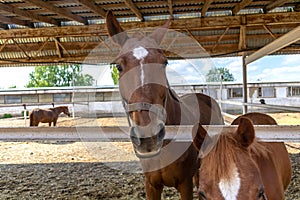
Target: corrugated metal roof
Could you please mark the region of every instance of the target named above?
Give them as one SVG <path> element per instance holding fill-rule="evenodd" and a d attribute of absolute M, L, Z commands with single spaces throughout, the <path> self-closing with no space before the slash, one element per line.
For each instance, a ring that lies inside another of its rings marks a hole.
<path fill-rule="evenodd" d="M 280 37 L 300 25 L 300 0 L 285 1 L 253 0 L 244 5 L 242 0 L 215 0 L 208 4 L 204 1 L 192 0 L 172 0 L 171 6 L 168 1 L 158 0 L 133 0 L 131 5 L 126 3 L 122 0 L 101 0 L 85 1 L 67 0 L 44 1 L 40 4 L 35 4 L 30 1 L 22 0 L 1 0 L 0 5 L 0 65 L 11 65 L 20 62 L 42 62 L 44 58 L 46 62 L 61 62 L 73 60 L 79 62 L 85 59 L 84 56 L 94 51 L 104 53 L 103 57 L 95 58 L 95 62 L 101 60 L 109 60 L 107 56 L 115 47 L 108 47 L 97 49 L 98 45 L 104 42 L 108 37 L 105 32 L 105 14 L 108 10 L 112 10 L 120 22 L 131 29 L 138 27 L 146 27 L 150 24 L 161 24 L 160 20 L 166 20 L 172 15 L 175 20 L 171 27 L 198 41 L 207 52 L 212 56 L 237 55 L 237 53 L 243 51 L 250 53 Z M 288 53 L 300 53 L 299 41 L 277 54 Z M 33 29 L 38 34 L 42 30 L 51 32 L 54 28 L 53 35 L 36 35 L 29 31 Z M 245 39 L 241 38 L 240 30 L 242 26 L 246 26 Z M 96 29 L 94 25 L 98 25 L 100 34 L 81 27 L 91 27 L 91 30 Z M 4 37 L 1 30 L 6 31 L 19 31 Z M 179 47 L 189 47 L 189 43 L 179 43 L 173 45 Z M 238 49 L 243 40 L 245 40 L 245 49 Z M 70 31 L 62 31 L 64 27 L 70 27 Z M 5 60 L 12 60 L 12 62 L 5 62 Z"/>

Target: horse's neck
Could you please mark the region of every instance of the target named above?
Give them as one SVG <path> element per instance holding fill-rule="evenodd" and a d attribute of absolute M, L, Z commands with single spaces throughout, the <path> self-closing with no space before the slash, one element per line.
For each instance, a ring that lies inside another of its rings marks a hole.
<path fill-rule="evenodd" d="M 181 112 L 180 103 L 179 98 L 175 97 L 174 94 L 172 94 L 170 93 L 175 91 L 170 91 L 169 90 L 167 99 L 166 110 L 167 116 L 166 125 L 176 125 L 180 124 Z"/>
<path fill-rule="evenodd" d="M 58 114 L 62 113 L 63 111 L 62 107 L 56 107 L 52 109 Z"/>
<path fill-rule="evenodd" d="M 166 110 L 167 114 L 167 118 L 166 125 L 192 125 L 199 121 L 200 117 L 200 113 L 199 108 L 197 97 L 194 95 L 190 95 L 181 97 L 177 97 L 176 93 L 173 92 L 173 94 L 169 93 L 167 102 L 167 106 Z"/>

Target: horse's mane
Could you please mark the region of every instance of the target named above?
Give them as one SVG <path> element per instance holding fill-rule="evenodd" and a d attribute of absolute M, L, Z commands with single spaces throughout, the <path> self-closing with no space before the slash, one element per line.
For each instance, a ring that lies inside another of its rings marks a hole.
<path fill-rule="evenodd" d="M 255 155 L 261 157 L 268 157 L 268 152 L 267 148 L 260 143 L 255 140 L 254 141 L 249 148 L 247 148 L 240 146 L 234 137 L 233 133 L 223 133 L 218 136 L 218 140 L 215 145 L 209 153 L 203 158 L 202 162 L 205 163 L 205 168 L 209 170 L 207 175 L 211 177 L 215 182 L 219 182 L 221 178 L 222 179 L 228 179 L 234 166 L 233 164 L 240 162 L 237 155 L 240 154 L 248 154 L 250 159 L 250 155 Z"/>

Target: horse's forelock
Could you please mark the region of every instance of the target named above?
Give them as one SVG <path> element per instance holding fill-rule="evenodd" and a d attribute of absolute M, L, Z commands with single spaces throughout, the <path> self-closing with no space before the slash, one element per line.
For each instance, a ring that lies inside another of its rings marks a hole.
<path fill-rule="evenodd" d="M 231 179 L 230 175 L 232 171 L 232 168 L 236 166 L 234 163 L 238 163 L 242 161 L 238 157 L 244 153 L 249 153 L 267 158 L 269 155 L 268 149 L 256 140 L 250 145 L 248 149 L 242 148 L 238 143 L 234 137 L 234 134 L 230 132 L 231 133 L 223 133 L 219 135 L 218 140 L 215 145 L 209 153 L 203 158 L 203 162 L 205 166 L 203 169 L 208 169 L 208 173 L 215 183 L 219 182 L 222 179 Z"/>
<path fill-rule="evenodd" d="M 215 144 L 215 145 L 212 149 L 203 159 L 202 163 L 206 166 L 202 168 L 208 170 L 208 175 L 212 178 L 214 182 L 218 183 L 221 179 L 225 180 L 231 178 L 230 175 L 233 169 L 231 168 L 236 167 L 234 163 L 238 162 L 237 155 L 236 156 L 237 150 L 236 142 L 235 140 L 232 133 L 221 133 L 223 134 L 219 135 L 218 140 Z"/>
<path fill-rule="evenodd" d="M 134 49 L 141 47 L 145 48 L 146 49 L 160 49 L 159 45 L 155 42 L 155 40 L 149 37 L 145 37 L 141 38 L 132 38 L 128 39 L 124 45 L 123 46 L 119 53 L 118 58 L 119 58 L 128 54 L 128 53 L 132 53 Z"/>

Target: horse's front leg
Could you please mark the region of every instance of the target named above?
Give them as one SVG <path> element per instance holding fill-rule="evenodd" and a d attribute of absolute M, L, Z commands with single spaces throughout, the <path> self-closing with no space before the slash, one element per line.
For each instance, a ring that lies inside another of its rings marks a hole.
<path fill-rule="evenodd" d="M 161 200 L 161 194 L 163 189 L 163 185 L 155 186 L 155 187 L 146 180 L 145 182 L 146 194 L 147 200 Z"/>
<path fill-rule="evenodd" d="M 54 120 L 53 122 L 53 126 L 56 126 L 57 120 Z"/>
<path fill-rule="evenodd" d="M 180 193 L 181 199 L 182 200 L 193 200 L 193 182 L 192 178 L 186 178 L 184 182 L 180 183 L 177 188 L 178 192 Z"/>

